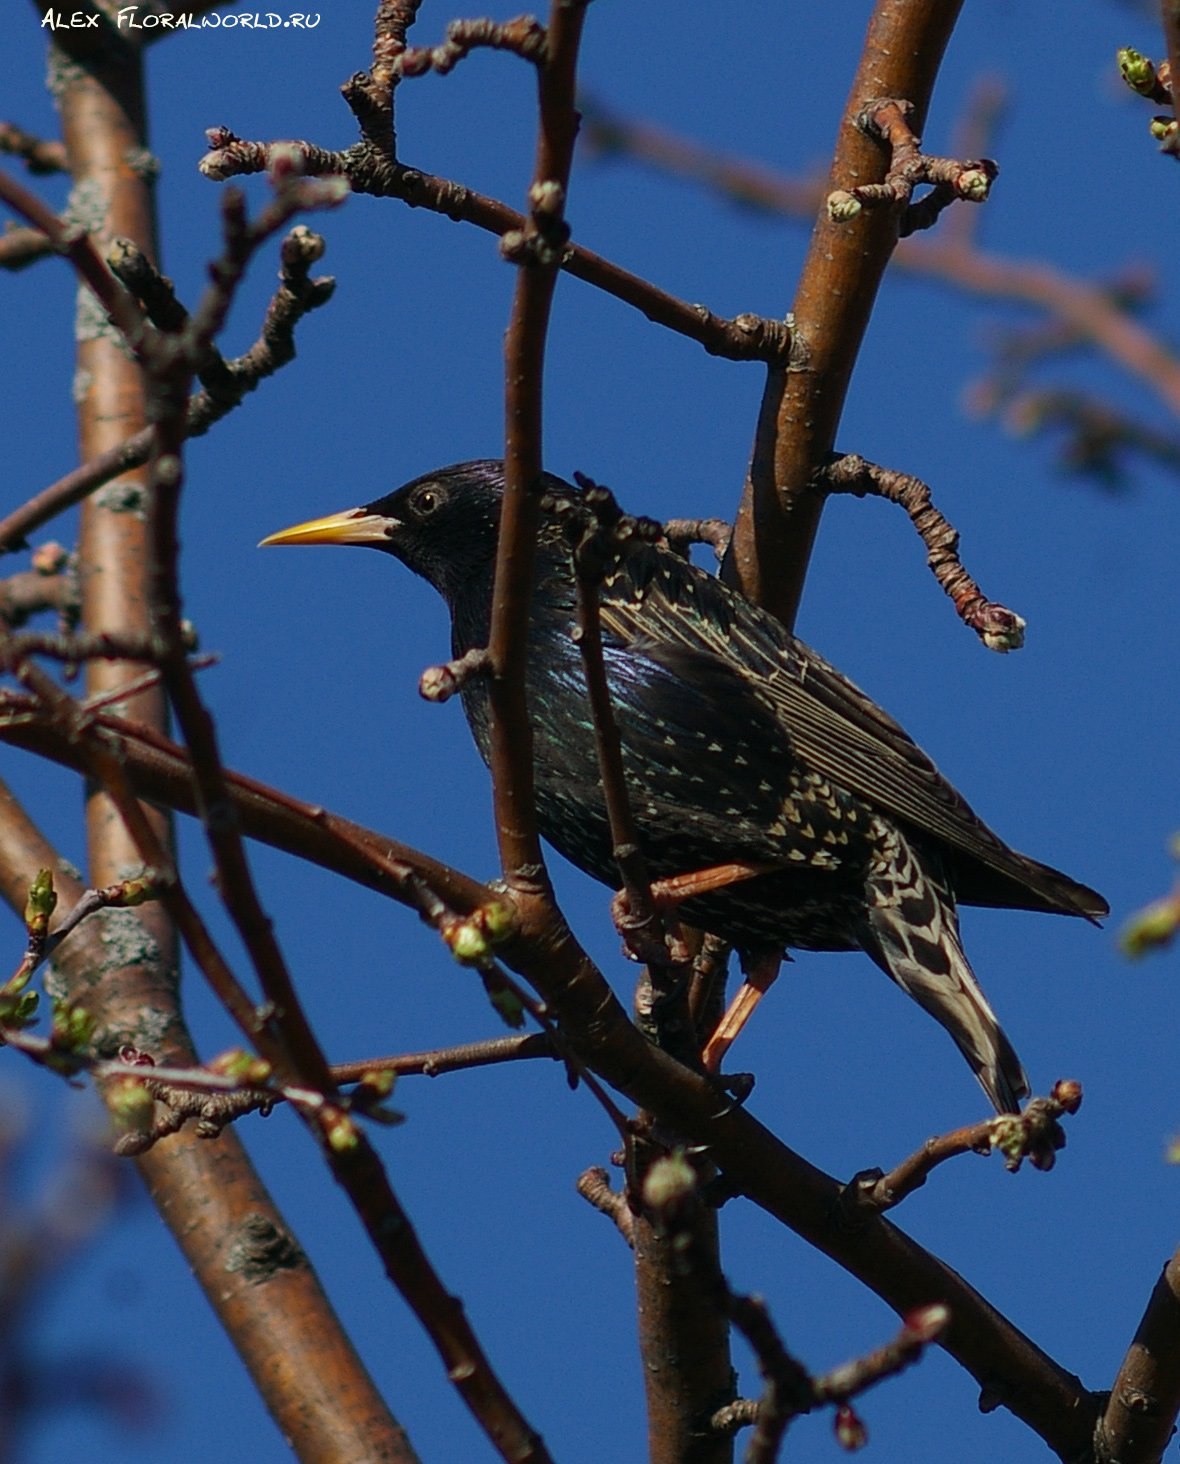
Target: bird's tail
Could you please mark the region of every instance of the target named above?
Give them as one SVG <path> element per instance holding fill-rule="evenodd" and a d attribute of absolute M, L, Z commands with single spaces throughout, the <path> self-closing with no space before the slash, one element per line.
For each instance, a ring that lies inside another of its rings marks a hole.
<path fill-rule="evenodd" d="M 1023 1066 L 982 991 L 962 949 L 953 898 L 934 863 L 915 853 L 899 830 L 881 826 L 881 856 L 867 878 L 867 914 L 860 932 L 861 944 L 874 961 L 951 1034 L 998 1112 L 1018 1112 L 1020 1100 L 1031 1092 Z"/>

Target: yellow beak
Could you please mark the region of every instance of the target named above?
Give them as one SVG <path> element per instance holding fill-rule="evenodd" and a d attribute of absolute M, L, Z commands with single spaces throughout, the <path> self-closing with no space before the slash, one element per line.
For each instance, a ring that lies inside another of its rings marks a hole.
<path fill-rule="evenodd" d="M 331 544 L 380 546 L 385 544 L 400 525 L 399 521 L 371 512 L 364 508 L 355 508 L 301 523 L 272 534 L 261 540 L 259 546 Z"/>

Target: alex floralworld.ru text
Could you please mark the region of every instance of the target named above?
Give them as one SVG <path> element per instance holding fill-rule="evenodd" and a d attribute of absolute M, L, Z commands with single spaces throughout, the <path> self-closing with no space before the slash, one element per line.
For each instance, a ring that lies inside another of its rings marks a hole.
<path fill-rule="evenodd" d="M 140 15 L 141 6 L 133 5 L 118 10 L 113 17 L 116 28 L 129 30 L 207 28 L 238 29 L 315 28 L 320 22 L 320 13 L 291 13 L 285 16 L 272 12 L 237 13 L 232 12 L 197 15 L 186 12 L 163 12 L 149 10 Z M 99 26 L 101 18 L 97 12 L 65 12 L 52 9 L 46 11 L 41 22 L 42 28 L 59 29 L 80 29 Z"/>

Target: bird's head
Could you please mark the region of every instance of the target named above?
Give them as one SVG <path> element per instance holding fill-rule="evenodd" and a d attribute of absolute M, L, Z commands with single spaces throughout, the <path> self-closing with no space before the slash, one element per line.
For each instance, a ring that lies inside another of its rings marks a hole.
<path fill-rule="evenodd" d="M 265 537 L 261 545 L 303 545 L 326 544 L 360 545 L 391 553 L 434 586 L 451 603 L 470 585 L 488 572 L 494 560 L 504 480 L 501 460 L 476 460 L 448 466 L 422 476 L 370 504 L 305 522 Z"/>

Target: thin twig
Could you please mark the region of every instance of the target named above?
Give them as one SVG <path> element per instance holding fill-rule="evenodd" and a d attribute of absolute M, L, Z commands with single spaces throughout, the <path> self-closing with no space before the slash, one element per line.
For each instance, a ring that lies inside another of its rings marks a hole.
<path fill-rule="evenodd" d="M 564 214 L 576 134 L 575 85 L 578 51 L 586 7 L 585 0 L 551 0 L 543 64 L 538 67 L 539 123 L 528 219 L 521 230 L 502 238 L 502 247 L 511 240 L 518 271 L 505 347 L 505 489 L 502 502 L 488 649 L 491 661 L 489 758 L 502 869 L 509 888 L 550 898 L 537 827 L 531 730 L 525 688 L 533 567 L 542 483 L 542 381 L 547 330 L 562 249 L 569 235 Z"/>
<path fill-rule="evenodd" d="M 64 144 L 60 141 L 43 139 L 10 122 L 0 122 L 0 153 L 6 153 L 20 158 L 25 164 L 30 174 L 45 175 L 68 171 L 68 161 Z"/>
<path fill-rule="evenodd" d="M 977 633 L 985 646 L 1000 653 L 1020 648 L 1026 623 L 1018 614 L 997 603 L 988 601 L 962 564 L 958 554 L 959 536 L 932 502 L 929 486 L 912 475 L 886 469 L 851 453 L 839 456 L 816 474 L 815 482 L 823 491 L 880 496 L 904 508 L 927 547 L 927 562 L 943 590 L 950 597 L 961 620 Z"/>
<path fill-rule="evenodd" d="M 281 246 L 280 286 L 269 302 L 259 338 L 246 353 L 225 363 L 225 375 L 219 380 L 216 392 L 207 389 L 192 395 L 187 406 L 186 437 L 200 436 L 241 402 L 258 384 L 295 358 L 295 328 L 305 315 L 330 300 L 336 283 L 329 277 L 310 278 L 310 266 L 323 255 L 324 239 L 301 225 L 289 231 Z M 146 428 L 95 457 L 38 493 L 0 522 L 0 554 L 19 547 L 30 533 L 110 480 L 147 462 L 152 450 L 153 433 Z"/>
<path fill-rule="evenodd" d="M 370 144 L 335 153 L 305 141 L 259 142 L 243 140 L 226 128 L 211 129 L 211 148 L 199 165 L 203 174 L 216 181 L 266 170 L 275 149 L 299 149 L 306 173 L 346 177 L 355 192 L 398 199 L 413 207 L 425 207 L 457 222 L 469 223 L 501 238 L 524 232 L 528 218 L 500 201 L 478 193 L 464 185 L 387 158 Z M 563 271 L 639 310 L 647 319 L 701 344 L 708 353 L 732 360 L 782 362 L 787 359 L 791 337 L 787 322 L 746 312 L 729 319 L 717 315 L 704 306 L 685 302 L 577 243 L 567 240 L 561 247 L 559 265 Z"/>
<path fill-rule="evenodd" d="M 1054 1168 L 1056 1152 L 1065 1145 L 1065 1137 L 1059 1121 L 1063 1115 L 1077 1113 L 1083 1095 L 1078 1082 L 1059 1080 L 1048 1098 L 1032 1099 L 1020 1114 L 1004 1114 L 928 1139 L 924 1145 L 886 1175 L 877 1169 L 863 1171 L 848 1184 L 841 1199 L 842 1220 L 851 1225 L 859 1224 L 867 1213 L 881 1213 L 892 1208 L 925 1184 L 932 1170 L 948 1160 L 968 1152 L 986 1155 L 998 1150 L 1004 1157 L 1007 1170 L 1017 1172 L 1026 1156 L 1035 1168 L 1045 1171 Z"/>

